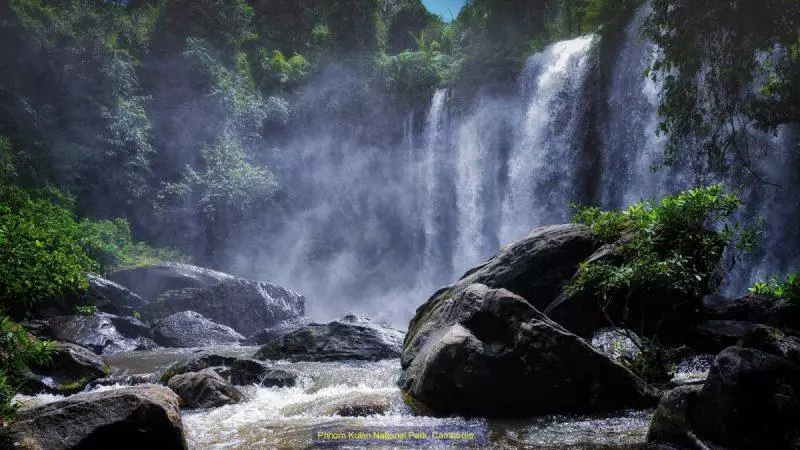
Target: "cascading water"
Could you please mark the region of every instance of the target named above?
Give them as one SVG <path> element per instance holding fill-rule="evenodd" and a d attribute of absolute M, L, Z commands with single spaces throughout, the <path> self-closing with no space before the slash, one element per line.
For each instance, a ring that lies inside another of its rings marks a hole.
<path fill-rule="evenodd" d="M 535 225 L 562 222 L 570 202 L 577 199 L 577 188 L 583 180 L 577 179 L 575 169 L 580 162 L 580 140 L 578 136 L 584 120 L 581 92 L 591 68 L 591 52 L 598 40 L 597 36 L 591 35 L 568 41 L 557 42 L 529 59 L 521 78 L 522 94 L 529 99 L 523 124 L 509 159 L 509 188 L 503 204 L 503 226 L 501 232 L 501 241 L 508 242 L 520 238 L 531 230 Z"/>
<path fill-rule="evenodd" d="M 424 250 L 422 268 L 420 272 L 420 284 L 427 287 L 440 281 L 437 275 L 443 272 L 449 277 L 449 271 L 441 267 L 442 263 L 440 225 L 437 219 L 438 203 L 438 192 L 440 188 L 439 177 L 440 168 L 438 163 L 447 149 L 448 138 L 446 100 L 448 90 L 439 88 L 434 94 L 431 106 L 426 119 L 424 139 L 420 161 L 419 170 L 420 175 L 418 184 L 423 192 L 420 204 L 424 236 Z"/>
<path fill-rule="evenodd" d="M 642 74 L 658 50 L 654 44 L 638 39 L 639 29 L 651 11 L 649 5 L 644 5 L 637 13 L 625 31 L 625 38 L 620 46 L 613 65 L 611 82 L 608 88 L 606 121 L 601 125 L 602 147 L 602 200 L 603 207 L 617 209 L 625 207 L 640 200 L 657 198 L 685 187 L 688 183 L 679 171 L 663 167 L 654 172 L 650 169 L 660 162 L 664 152 L 666 137 L 657 135 L 658 116 L 657 111 L 659 84 Z"/>

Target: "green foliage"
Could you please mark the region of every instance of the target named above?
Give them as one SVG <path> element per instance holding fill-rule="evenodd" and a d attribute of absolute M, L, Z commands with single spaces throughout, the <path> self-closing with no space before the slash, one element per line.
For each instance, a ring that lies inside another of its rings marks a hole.
<path fill-rule="evenodd" d="M 50 363 L 54 344 L 49 341 L 41 341 L 31 337 L 23 327 L 4 315 L 0 314 L 0 422 L 12 418 L 18 407 L 12 400 L 17 391 L 27 367 L 32 364 L 46 365 Z"/>
<path fill-rule="evenodd" d="M 0 190 L 0 299 L 4 306 L 18 310 L 25 310 L 38 300 L 68 291 L 79 291 L 88 287 L 85 272 L 96 270 L 99 266 L 85 252 L 80 244 L 81 231 L 72 211 L 72 200 L 53 190 L 41 191 L 32 194 L 14 186 L 3 186 Z"/>
<path fill-rule="evenodd" d="M 756 282 L 749 290 L 756 294 L 764 295 L 776 298 L 781 298 L 790 300 L 794 302 L 800 302 L 800 273 L 792 272 L 784 279 L 777 277 L 773 277 L 768 280 Z"/>
<path fill-rule="evenodd" d="M 794 53 L 798 43 L 797 24 L 800 20 L 800 3 L 792 1 L 776 0 L 733 2 L 722 0 L 697 1 L 691 0 L 655 0 L 651 2 L 653 11 L 643 28 L 643 33 L 661 49 L 649 70 L 651 76 L 662 84 L 659 112 L 662 119 L 659 131 L 669 135 L 666 164 L 690 159 L 699 175 L 728 172 L 733 169 L 752 176 L 752 158 L 766 150 L 755 134 L 757 128 L 768 131 L 780 124 L 800 121 L 797 98 L 800 98 L 800 74 Z"/>
<path fill-rule="evenodd" d="M 95 305 L 87 305 L 79 306 L 81 305 L 76 305 L 75 310 L 76 315 L 89 316 L 93 315 L 98 312 L 97 306 Z"/>
<path fill-rule="evenodd" d="M 650 383 L 664 383 L 669 381 L 673 375 L 678 361 L 687 351 L 686 347 L 669 348 L 662 345 L 656 340 L 645 340 L 641 346 L 640 351 L 635 358 L 622 357 L 619 362 L 640 378 Z"/>
<path fill-rule="evenodd" d="M 642 201 L 621 212 L 602 211 L 593 207 L 577 207 L 576 222 L 585 224 L 592 228 L 604 242 L 614 244 L 613 256 L 582 264 L 578 273 L 566 290 L 571 295 L 586 295 L 596 298 L 606 305 L 614 299 L 647 298 L 659 298 L 670 292 L 674 301 L 700 298 L 705 294 L 714 290 L 719 281 L 719 265 L 725 249 L 732 243 L 740 247 L 752 241 L 753 230 L 742 229 L 739 225 L 729 223 L 728 218 L 742 205 L 735 195 L 725 193 L 720 185 L 708 187 L 691 189 L 673 196 L 669 196 L 658 202 Z"/>
<path fill-rule="evenodd" d="M 451 57 L 438 51 L 438 42 L 427 42 L 421 37 L 417 42 L 421 51 L 415 52 L 403 52 L 397 55 L 382 55 L 378 61 L 378 69 L 385 84 L 385 89 L 391 94 L 395 104 L 402 108 L 409 109 L 427 104 L 435 88 L 452 78 L 457 62 Z"/>

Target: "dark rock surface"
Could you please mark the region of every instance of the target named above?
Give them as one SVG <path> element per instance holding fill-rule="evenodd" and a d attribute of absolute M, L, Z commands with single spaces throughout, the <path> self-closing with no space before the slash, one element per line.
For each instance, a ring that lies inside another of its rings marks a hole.
<path fill-rule="evenodd" d="M 187 288 L 203 288 L 234 277 L 224 273 L 200 267 L 179 263 L 167 262 L 163 263 L 145 266 L 115 272 L 109 276 L 111 280 L 130 289 L 146 300 L 154 302 L 162 293 L 172 290 Z"/>
<path fill-rule="evenodd" d="M 166 347 L 186 348 L 219 345 L 237 345 L 244 341 L 244 337 L 228 326 L 217 324 L 207 319 L 200 314 L 192 311 L 182 311 L 159 320 L 153 324 L 154 339 L 157 344 Z"/>
<path fill-rule="evenodd" d="M 242 359 L 236 361 L 232 364 L 228 375 L 228 379 L 232 384 L 241 386 L 255 384 L 264 387 L 291 387 L 296 384 L 297 376 L 283 370 L 273 369 L 268 365 L 260 361 L 249 359 Z"/>
<path fill-rule="evenodd" d="M 296 317 L 298 318 L 288 319 L 283 321 L 271 327 L 262 329 L 250 335 L 247 340 L 248 345 L 263 345 L 268 343 L 273 340 L 277 339 L 306 326 L 312 322 L 306 317 Z"/>
<path fill-rule="evenodd" d="M 226 381 L 218 374 L 212 370 L 206 369 L 199 372 L 191 372 L 173 376 L 169 381 L 168 385 L 182 400 L 182 405 L 191 408 L 212 408 L 241 402 L 245 399 L 241 392 Z"/>
<path fill-rule="evenodd" d="M 262 347 L 252 358 L 259 360 L 270 360 L 286 359 L 294 361 L 380 360 L 400 357 L 403 335 L 402 331 L 387 326 L 374 323 L 368 319 L 347 315 L 341 319 L 325 324 L 311 324 L 275 340 Z"/>
<path fill-rule="evenodd" d="M 85 449 L 106 449 L 135 450 L 146 449 L 183 450 L 187 449 L 181 418 L 178 407 L 178 397 L 170 390 L 161 386 L 146 385 L 102 392 L 83 393 L 64 400 L 32 408 L 24 408 L 19 413 L 18 421 L 9 426 L 8 433 L 13 443 L 12 448 L 36 450 Z"/>
<path fill-rule="evenodd" d="M 74 315 L 50 317 L 41 321 L 41 326 L 36 329 L 40 336 L 73 343 L 87 347 L 99 354 L 107 355 L 134 350 L 152 349 L 158 347 L 152 339 L 152 332 L 146 324 L 132 317 L 123 317 L 105 313 L 97 313 L 89 315 Z"/>
<path fill-rule="evenodd" d="M 736 448 L 788 449 L 800 444 L 800 366 L 780 357 L 758 350 L 731 346 L 717 356 L 692 412 L 692 423 L 698 436 L 717 445 Z"/>
<path fill-rule="evenodd" d="M 253 281 L 236 278 L 228 278 L 205 288 L 188 288 L 164 292 L 156 302 L 150 304 L 144 314 L 154 321 L 182 311 L 195 311 L 212 321 L 229 327 L 246 336 L 277 324 L 285 320 L 304 316 L 305 299 L 302 295 L 270 283 Z"/>
<path fill-rule="evenodd" d="M 35 365 L 31 367 L 21 391 L 28 394 L 35 394 L 46 392 L 65 395 L 72 394 L 82 391 L 86 385 L 95 380 L 107 376 L 109 369 L 101 358 L 89 349 L 71 343 L 57 342 L 52 357 L 51 363 L 46 366 Z"/>
<path fill-rule="evenodd" d="M 763 351 L 786 359 L 800 365 L 800 338 L 793 336 L 787 336 L 778 329 L 763 325 L 754 325 L 749 330 L 742 338 L 739 344 L 741 347 L 750 348 Z"/>
<path fill-rule="evenodd" d="M 168 383 L 171 378 L 176 375 L 192 372 L 198 372 L 208 368 L 219 367 L 231 367 L 238 359 L 234 357 L 223 356 L 205 352 L 199 352 L 196 356 L 178 361 L 169 366 L 158 378 L 160 383 Z"/>
<path fill-rule="evenodd" d="M 748 294 L 734 300 L 719 296 L 706 296 L 703 300 L 703 316 L 710 320 L 733 320 L 766 325 L 780 329 L 787 334 L 800 335 L 800 303 L 791 301 L 787 299 L 775 298 L 753 293 Z"/>
<path fill-rule="evenodd" d="M 662 398 L 653 416 L 647 438 L 647 442 L 651 445 L 647 448 L 653 448 L 652 444 L 672 444 L 687 448 L 697 448 L 698 440 L 692 429 L 690 419 L 692 415 L 691 408 L 696 404 L 696 400 L 702 388 L 702 385 L 690 385 L 678 387 L 667 392 Z"/>
<path fill-rule="evenodd" d="M 144 299 L 132 291 L 117 283 L 94 274 L 88 274 L 89 286 L 88 298 L 89 303 L 95 305 L 101 310 L 119 315 L 131 315 L 124 312 L 140 311 L 146 307 L 149 302 Z"/>
<path fill-rule="evenodd" d="M 402 389 L 438 413 L 496 417 L 512 417 L 552 413 L 596 412 L 654 405 L 658 400 L 640 379 L 583 340 L 550 320 L 522 298 L 504 289 L 490 289 L 485 285 L 473 284 L 463 290 L 441 297 L 436 307 L 426 315 L 427 325 L 413 327 L 407 339 L 403 359 L 404 374 L 400 382 Z"/>

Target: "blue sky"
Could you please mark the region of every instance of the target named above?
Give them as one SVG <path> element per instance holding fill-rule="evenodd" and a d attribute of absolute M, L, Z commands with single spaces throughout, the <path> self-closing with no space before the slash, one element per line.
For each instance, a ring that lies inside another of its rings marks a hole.
<path fill-rule="evenodd" d="M 450 12 L 452 12 L 452 18 L 457 17 L 458 13 L 467 1 L 465 0 L 422 0 L 422 2 L 427 8 L 429 10 L 435 14 L 439 15 L 447 22 L 451 21 L 451 17 Z"/>

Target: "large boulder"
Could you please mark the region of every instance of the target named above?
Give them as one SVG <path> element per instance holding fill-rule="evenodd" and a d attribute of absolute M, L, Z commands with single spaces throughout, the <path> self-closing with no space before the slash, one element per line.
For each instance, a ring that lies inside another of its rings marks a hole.
<path fill-rule="evenodd" d="M 168 385 L 182 400 L 182 405 L 191 408 L 211 408 L 238 403 L 244 400 L 243 394 L 214 371 L 209 369 L 198 372 L 193 372 L 176 375 L 170 379 Z"/>
<path fill-rule="evenodd" d="M 36 394 L 44 392 L 67 395 L 82 391 L 86 385 L 95 380 L 108 376 L 109 368 L 99 356 L 88 349 L 71 343 L 56 342 L 50 363 L 46 365 L 32 365 L 25 377 L 25 381 L 20 391 L 29 394 Z"/>
<path fill-rule="evenodd" d="M 693 409 L 692 422 L 697 435 L 718 445 L 734 448 L 790 449 L 800 445 L 800 366 L 778 356 L 754 349 L 735 347 L 730 347 L 717 356 Z"/>
<path fill-rule="evenodd" d="M 156 343 L 165 347 L 173 347 L 182 348 L 218 345 L 237 345 L 246 339 L 230 327 L 212 322 L 196 312 L 190 311 L 183 311 L 161 319 L 153 324 L 154 338 Z"/>
<path fill-rule="evenodd" d="M 302 295 L 270 283 L 246 280 L 237 278 L 228 278 L 205 288 L 186 288 L 166 292 L 160 296 L 156 302 L 150 304 L 144 314 L 152 320 L 157 320 L 182 311 L 195 311 L 212 321 L 229 327 L 246 336 L 268 327 L 276 325 L 282 321 L 303 316 L 305 300 Z"/>
<path fill-rule="evenodd" d="M 283 336 L 267 344 L 257 351 L 253 358 L 259 360 L 273 360 L 284 359 L 295 361 L 377 360 L 396 358 L 400 356 L 403 337 L 402 331 L 383 325 L 379 325 L 365 318 L 360 318 L 353 315 L 347 315 L 340 319 L 326 324 L 311 324 L 306 327 Z"/>
<path fill-rule="evenodd" d="M 165 262 L 115 272 L 109 276 L 111 280 L 132 290 L 140 296 L 149 301 L 154 301 L 163 293 L 168 291 L 186 288 L 203 288 L 234 277 L 225 273 L 186 264 L 170 262 Z"/>
<path fill-rule="evenodd" d="M 248 337 L 247 341 L 249 345 L 263 345 L 304 327 L 311 323 L 309 319 L 305 316 L 285 320 L 271 327 L 265 328 L 255 332 Z"/>
<path fill-rule="evenodd" d="M 88 315 L 56 316 L 41 320 L 37 330 L 41 336 L 73 343 L 90 348 L 98 354 L 109 355 L 134 350 L 152 349 L 158 347 L 152 339 L 152 332 L 146 324 L 132 317 L 123 317 L 105 313 L 96 313 Z"/>
<path fill-rule="evenodd" d="M 484 285 L 474 284 L 462 290 L 439 297 L 436 308 L 426 314 L 426 324 L 413 326 L 407 338 L 402 361 L 405 371 L 400 381 L 402 389 L 438 413 L 477 416 L 522 416 L 552 413 L 585 413 L 646 406 L 656 403 L 657 399 L 644 383 L 627 370 L 580 338 L 550 320 L 524 299 L 504 289 L 491 289 Z"/>
<path fill-rule="evenodd" d="M 89 283 L 88 298 L 90 304 L 94 304 L 102 311 L 120 315 L 131 315 L 126 313 L 138 312 L 145 308 L 149 302 L 144 299 L 132 291 L 117 283 L 94 274 L 88 274 Z"/>
<path fill-rule="evenodd" d="M 129 388 L 80 394 L 57 402 L 31 408 L 22 409 L 19 413 L 18 420 L 9 426 L 7 431 L 13 448 L 33 450 L 90 449 L 109 449 L 132 450 L 147 449 L 182 450 L 187 449 L 176 395 L 167 388 L 151 385 L 146 385 Z"/>

